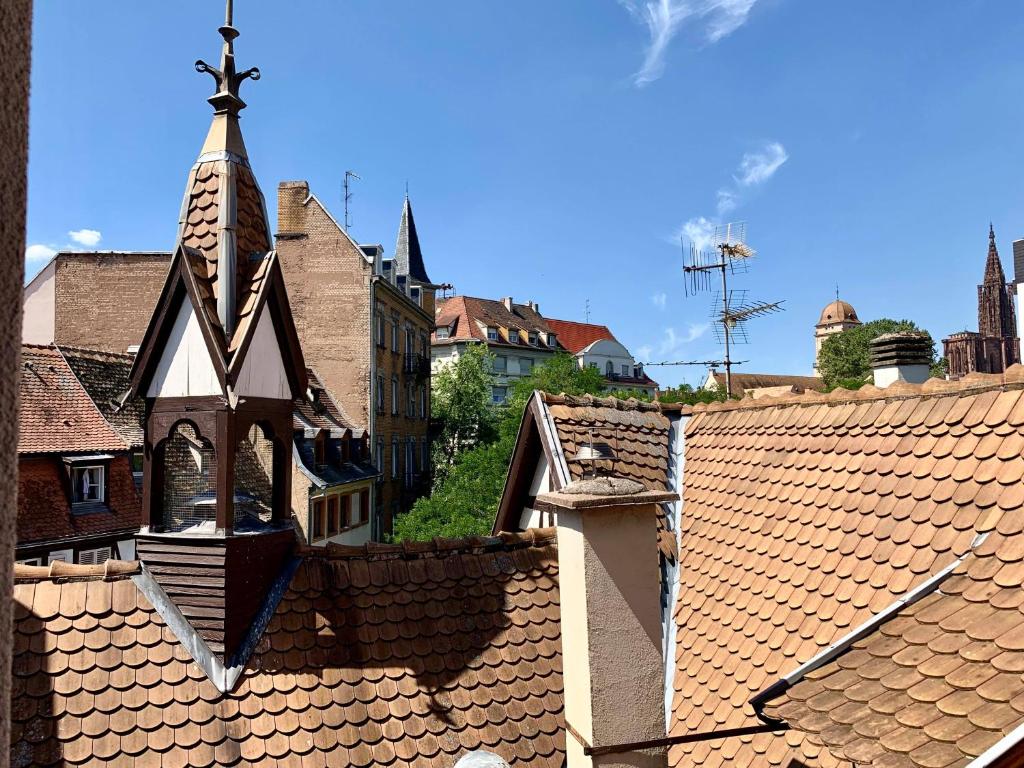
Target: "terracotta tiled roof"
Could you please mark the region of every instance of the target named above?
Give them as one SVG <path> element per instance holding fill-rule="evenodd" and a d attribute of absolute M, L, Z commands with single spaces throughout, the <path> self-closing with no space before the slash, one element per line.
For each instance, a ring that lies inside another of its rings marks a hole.
<path fill-rule="evenodd" d="M 18 453 L 69 453 L 99 451 L 125 451 L 129 446 L 107 422 L 59 352 L 53 347 L 22 345 Z"/>
<path fill-rule="evenodd" d="M 868 386 L 855 393 L 840 391 L 697 406 L 687 426 L 680 565 L 673 734 L 692 733 L 758 723 L 747 700 L 784 672 L 809 659 L 903 593 L 968 550 L 977 530 L 993 527 L 1006 510 L 1020 515 L 1024 506 L 1024 370 L 1017 365 L 1002 376 L 971 376 L 958 383 L 934 381 L 918 386 L 896 384 L 883 391 Z M 797 731 L 782 736 L 767 734 L 671 747 L 670 766 L 775 765 L 786 763 L 802 740 Z M 836 760 L 825 751 L 816 757 L 818 765 L 833 765 Z M 814 759 L 815 744 L 803 743 L 803 755 Z"/>
<path fill-rule="evenodd" d="M 478 323 L 499 328 L 509 328 L 528 332 L 533 331 L 545 333 L 554 332 L 544 317 L 528 305 L 513 304 L 510 312 L 501 301 L 464 296 L 458 296 L 438 302 L 435 314 L 435 327 L 454 326 L 448 341 L 465 340 L 487 341 L 486 331 L 480 329 Z M 504 338 L 497 342 L 489 341 L 490 345 L 511 346 Z M 517 346 L 531 348 L 524 342 L 520 342 Z M 542 345 L 537 349 L 546 350 L 554 349 Z M 437 342 L 436 331 L 431 340 Z"/>
<path fill-rule="evenodd" d="M 556 334 L 561 345 L 574 354 L 577 354 L 596 341 L 603 340 L 616 340 L 614 336 L 606 326 L 579 322 L 552 319 L 548 318 L 547 323 Z"/>
<path fill-rule="evenodd" d="M 807 735 L 807 742 L 827 749 L 835 758 L 862 766 L 894 768 L 941 768 L 965 765 L 1024 722 L 1024 589 L 1024 526 L 1018 514 L 1002 516 L 995 530 L 956 569 L 953 574 L 917 602 L 901 610 L 837 658 L 812 671 L 779 698 L 766 704 L 765 714 L 785 721 Z"/>
<path fill-rule="evenodd" d="M 802 390 L 824 391 L 825 385 L 821 377 L 789 375 L 749 373 L 740 373 L 732 372 L 731 377 L 732 396 L 742 398 L 746 390 L 783 387 L 796 387 Z M 724 373 L 713 372 L 714 379 L 720 389 L 725 389 L 726 378 Z"/>
<path fill-rule="evenodd" d="M 45 569 L 16 568 L 13 659 L 12 765 L 210 765 L 451 766 L 462 752 L 483 747 L 516 765 L 561 767 L 565 750 L 556 550 L 553 530 L 485 539 L 307 551 L 234 691 L 221 695 L 135 584 L 149 577 L 128 566 L 108 565 L 105 574 L 64 566 L 51 576 Z"/>
<path fill-rule="evenodd" d="M 129 446 L 142 447 L 145 415 L 145 404 L 141 398 L 124 400 L 130 386 L 130 375 L 135 355 L 64 346 L 60 346 L 61 353 L 104 417 Z"/>
<path fill-rule="evenodd" d="M 669 490 L 670 456 L 670 421 L 660 404 L 642 403 L 634 400 L 626 401 L 615 398 L 576 397 L 541 393 L 555 426 L 572 480 L 580 479 L 590 467 L 573 460 L 581 448 L 592 442 L 609 444 L 616 456 L 611 472 L 615 475 L 639 481 L 647 490 Z M 659 505 L 658 524 L 659 547 L 664 555 L 674 560 L 676 556 L 676 542 L 663 508 Z"/>
<path fill-rule="evenodd" d="M 326 387 L 312 368 L 307 368 L 307 376 L 310 390 L 319 395 L 319 407 L 315 407 L 313 403 L 307 398 L 297 399 L 295 403 L 295 429 L 303 429 L 307 423 L 317 428 L 327 430 L 348 429 L 359 435 L 364 432 L 347 414 L 334 396 Z"/>

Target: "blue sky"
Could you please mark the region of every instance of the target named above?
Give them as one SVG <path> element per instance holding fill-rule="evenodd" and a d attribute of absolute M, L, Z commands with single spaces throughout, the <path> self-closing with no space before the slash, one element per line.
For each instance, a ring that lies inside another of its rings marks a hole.
<path fill-rule="evenodd" d="M 639 358 L 704 359 L 721 354 L 707 326 L 710 296 L 683 297 L 679 233 L 699 236 L 710 221 L 745 220 L 758 258 L 735 285 L 759 300 L 785 300 L 786 312 L 751 325 L 751 344 L 737 351 L 749 371 L 808 373 L 813 360 L 812 325 L 837 286 L 865 320 L 884 316 L 912 318 L 938 337 L 976 325 L 976 285 L 982 276 L 989 220 L 994 222 L 1005 269 L 1011 271 L 1011 241 L 1023 237 L 1024 11 L 1011 0 L 964 0 L 954 3 L 794 0 L 524 0 L 513 3 L 404 0 L 235 0 L 239 66 L 260 66 L 264 79 L 244 86 L 243 132 L 273 219 L 278 180 L 304 178 L 340 219 L 343 170 L 357 170 L 352 234 L 393 249 L 407 179 L 430 276 L 468 295 L 538 301 L 547 316 L 582 320 L 588 299 L 592 322 L 606 323 Z M 49 248 L 171 249 L 184 181 L 209 125 L 211 78 L 193 71 L 195 58 L 217 61 L 221 0 L 162 3 L 37 1 L 30 139 L 29 274 L 40 267 Z M 699 380 L 700 368 L 650 369 L 664 384 Z"/>

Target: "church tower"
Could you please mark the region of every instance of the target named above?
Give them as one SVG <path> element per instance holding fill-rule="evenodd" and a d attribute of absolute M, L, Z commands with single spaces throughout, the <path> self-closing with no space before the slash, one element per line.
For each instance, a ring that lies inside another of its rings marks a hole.
<path fill-rule="evenodd" d="M 259 79 L 259 70 L 236 71 L 233 44 L 239 33 L 232 25 L 232 1 L 228 0 L 219 68 L 198 60 L 196 70 L 212 75 L 217 88 L 209 101 L 215 110 L 207 138 L 188 175 L 178 223 L 176 248 L 167 279 L 133 367 L 131 395 L 144 399 L 146 409 L 142 527 L 137 549 L 145 568 L 192 631 L 193 657 L 212 660 L 220 671 L 235 668 L 258 624 L 267 595 L 289 566 L 295 541 L 290 509 L 293 400 L 307 391 L 306 371 L 269 229 L 264 199 L 252 172 L 239 125 L 241 83 Z"/>
<path fill-rule="evenodd" d="M 948 361 L 950 378 L 956 379 L 972 372 L 999 373 L 1020 360 L 1019 340 L 1016 335 L 1016 320 L 1011 286 L 1007 283 L 998 252 L 993 228 L 990 223 L 989 241 L 983 281 L 978 287 L 978 332 L 966 331 L 955 333 L 943 340 L 945 357 Z"/>

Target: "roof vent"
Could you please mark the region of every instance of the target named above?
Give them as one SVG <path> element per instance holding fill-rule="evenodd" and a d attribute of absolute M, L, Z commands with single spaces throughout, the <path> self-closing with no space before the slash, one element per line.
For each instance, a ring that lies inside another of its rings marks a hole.
<path fill-rule="evenodd" d="M 905 381 L 911 383 L 922 383 L 928 379 L 932 357 L 932 340 L 926 333 L 893 333 L 881 335 L 870 342 L 870 355 L 875 387 L 884 388 L 898 381 Z"/>

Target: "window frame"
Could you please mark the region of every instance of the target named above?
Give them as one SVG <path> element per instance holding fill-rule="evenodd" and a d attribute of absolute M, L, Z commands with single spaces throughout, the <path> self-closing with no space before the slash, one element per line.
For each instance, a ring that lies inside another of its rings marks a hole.
<path fill-rule="evenodd" d="M 103 464 L 83 464 L 71 466 L 72 492 L 72 506 L 81 506 L 100 503 L 106 503 L 106 473 L 107 467 Z M 93 470 L 98 471 L 99 479 L 97 483 L 87 482 L 88 487 L 98 487 L 98 498 L 78 498 L 81 490 L 79 477 Z"/>
<path fill-rule="evenodd" d="M 492 368 L 494 373 L 506 374 L 508 370 L 508 357 L 505 355 L 494 355 L 492 363 Z M 498 363 L 499 359 L 501 361 L 500 368 Z"/>
<path fill-rule="evenodd" d="M 393 435 L 392 438 L 391 473 L 391 479 L 396 479 L 400 476 L 399 448 L 400 440 L 397 435 Z"/>
<path fill-rule="evenodd" d="M 311 500 L 311 528 L 310 535 L 311 541 L 319 541 L 324 539 L 325 517 L 325 501 L 324 497 L 318 497 Z"/>
<path fill-rule="evenodd" d="M 435 329 L 436 337 L 439 340 L 445 340 L 449 339 L 450 329 L 448 326 L 441 326 Z"/>
<path fill-rule="evenodd" d="M 340 530 L 339 525 L 339 506 L 340 504 L 338 495 L 330 495 L 326 501 L 326 520 L 325 531 L 328 538 L 338 534 Z"/>
<path fill-rule="evenodd" d="M 496 326 L 487 326 L 486 332 L 487 340 L 491 342 L 496 342 L 500 340 L 500 337 L 498 329 Z"/>
<path fill-rule="evenodd" d="M 398 415 L 399 411 L 399 380 L 397 375 L 393 375 L 391 382 L 392 386 L 391 393 L 391 415 Z"/>
<path fill-rule="evenodd" d="M 399 353 L 400 351 L 399 344 L 400 346 L 400 318 L 396 315 L 392 316 L 391 348 L 394 353 Z"/>
<path fill-rule="evenodd" d="M 385 379 L 383 374 L 378 374 L 377 379 L 377 412 L 383 415 L 385 406 Z"/>

